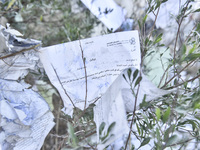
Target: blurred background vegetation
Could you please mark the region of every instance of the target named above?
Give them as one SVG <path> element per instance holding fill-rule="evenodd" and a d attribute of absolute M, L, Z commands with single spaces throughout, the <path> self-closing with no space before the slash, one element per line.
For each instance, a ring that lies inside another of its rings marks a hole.
<path fill-rule="evenodd" d="M 136 111 L 133 117 L 133 113 L 127 114 L 129 121 L 133 118 L 135 128 L 132 130 L 135 139 L 141 143 L 140 149 L 153 140 L 151 148 L 156 150 L 168 148 L 173 149 L 187 149 L 193 142 L 196 149 L 200 148 L 199 144 L 200 138 L 200 87 L 199 89 L 200 79 L 199 61 L 200 55 L 200 39 L 199 8 L 193 9 L 191 3 L 195 0 L 188 0 L 180 9 L 179 14 L 173 16 L 176 24 L 166 29 L 163 29 L 155 25 L 156 20 L 147 19 L 147 14 L 152 13 L 156 16 L 157 12 L 159 13 L 160 6 L 165 4 L 166 0 L 146 0 L 145 6 L 142 5 L 143 1 L 135 0 L 134 3 L 136 9 L 128 16 L 134 20 L 133 29 L 138 29 L 140 36 L 142 59 L 142 68 L 145 74 L 153 81 L 156 75 L 160 75 L 158 81 L 154 82 L 159 87 L 163 89 L 172 89 L 176 88 L 175 92 L 150 103 L 144 102 L 140 105 L 140 109 Z M 0 0 L 0 24 L 6 26 L 6 23 L 10 23 L 11 27 L 21 32 L 25 38 L 29 38 L 41 40 L 44 47 L 70 41 L 78 40 L 80 34 L 80 38 L 87 38 L 95 35 L 97 31 L 94 29 L 99 28 L 98 34 L 104 34 L 109 32 L 103 24 L 84 6 L 80 0 Z M 95 149 L 94 135 L 96 131 L 93 119 L 92 106 L 88 108 L 82 117 L 78 118 L 83 111 L 76 109 L 72 118 L 62 113 L 61 109 L 63 106 L 62 101 L 58 93 L 53 87 L 45 74 L 40 79 L 41 75 L 30 73 L 26 78 L 27 82 L 32 85 L 36 85 L 41 94 L 47 101 L 51 107 L 53 113 L 54 113 L 56 125 L 48 135 L 44 144 L 41 150 L 57 149 Z M 192 27 L 185 33 L 186 26 L 192 22 Z M 134 143 L 128 149 L 135 149 Z M 189 21 L 182 24 L 187 17 Z M 116 0 L 119 4 L 123 1 Z M 196 14 L 197 20 L 194 20 Z M 158 68 L 162 70 L 156 70 Z"/>
<path fill-rule="evenodd" d="M 99 24 L 99 22 L 82 3 L 78 0 L 72 0 L 74 1 L 66 0 L 50 0 L 52 1 L 46 0 L 13 0 L 11 1 L 1 1 L 0 6 L 1 4 L 1 9 L 0 13 L 1 17 L 1 24 L 5 26 L 5 23 L 10 23 L 12 28 L 15 28 L 23 34 L 25 38 L 31 38 L 41 40 L 44 46 L 48 46 L 65 42 L 77 40 L 79 38 L 78 33 L 79 31 L 82 39 L 83 38 L 89 37 L 92 32 L 92 29 Z M 9 4 L 12 4 L 12 6 L 8 7 Z"/>

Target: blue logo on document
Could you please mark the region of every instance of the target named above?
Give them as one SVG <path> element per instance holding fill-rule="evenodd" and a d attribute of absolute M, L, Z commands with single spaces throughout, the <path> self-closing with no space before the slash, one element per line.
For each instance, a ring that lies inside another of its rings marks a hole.
<path fill-rule="evenodd" d="M 135 45 L 136 41 L 135 43 L 135 38 L 133 36 L 129 41 L 131 45 Z"/>

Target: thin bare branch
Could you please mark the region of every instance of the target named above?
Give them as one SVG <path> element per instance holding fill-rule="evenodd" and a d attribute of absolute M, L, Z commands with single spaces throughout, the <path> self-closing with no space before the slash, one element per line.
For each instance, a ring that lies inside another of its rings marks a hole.
<path fill-rule="evenodd" d="M 151 31 L 149 35 L 149 39 L 150 38 L 153 32 L 154 28 L 155 27 L 158 15 L 159 14 L 160 6 L 159 6 L 156 14 L 155 17 L 154 23 L 152 27 Z"/>
<path fill-rule="evenodd" d="M 161 87 L 161 89 L 165 87 L 167 85 L 178 75 L 183 71 L 195 61 L 196 60 L 192 61 L 189 63 L 182 69 L 176 74 L 168 81 Z"/>
<path fill-rule="evenodd" d="M 197 76 L 192 78 L 192 79 L 186 81 L 176 85 L 168 88 L 166 90 L 178 87 L 188 82 L 191 82 L 195 80 L 200 77 L 200 74 L 198 75 Z"/>
<path fill-rule="evenodd" d="M 187 9 L 185 9 L 183 13 L 183 17 L 182 15 L 180 22 L 178 22 L 178 30 L 177 30 L 175 42 L 173 52 L 174 50 L 174 55 L 173 53 L 174 57 L 173 55 L 174 63 L 174 69 L 176 69 L 175 63 L 176 65 L 176 49 L 179 35 L 182 22 L 183 22 L 184 16 L 186 12 Z M 187 1 L 186 8 L 187 8 L 190 2 L 191 1 Z M 175 71 L 174 74 L 175 76 Z"/>
<path fill-rule="evenodd" d="M 53 66 L 51 63 L 51 65 L 54 71 L 59 82 L 66 95 L 67 96 L 74 107 L 75 109 L 76 107 L 71 98 L 68 94 L 62 83 L 63 82 L 61 82 L 56 70 Z"/>
<path fill-rule="evenodd" d="M 131 122 L 129 134 L 125 145 L 125 150 L 127 149 L 129 139 L 130 139 L 131 134 L 134 120 L 135 116 L 136 109 L 137 101 L 138 96 L 140 87 L 140 82 L 139 82 L 136 94 L 135 98 L 135 102 L 134 107 L 133 114 Z M 141 70 L 140 72 L 140 77 L 141 75 Z M 131 90 L 133 90 L 132 87 Z"/>
<path fill-rule="evenodd" d="M 85 61 L 86 58 L 84 56 L 83 50 L 80 39 L 79 37 L 79 45 L 81 50 L 83 65 L 84 65 L 85 79 L 85 91 L 86 89 L 85 94 L 85 98 L 84 111 L 86 109 L 87 101 L 87 94 L 88 90 L 87 81 L 87 73 Z"/>
<path fill-rule="evenodd" d="M 32 47 L 25 49 L 22 50 L 11 54 L 9 54 L 5 56 L 0 57 L 0 59 L 4 59 L 10 57 L 20 54 L 23 52 L 28 51 L 33 49 L 36 50 L 34 49 L 40 46 L 40 44 L 39 44 L 37 45 L 36 45 Z"/>

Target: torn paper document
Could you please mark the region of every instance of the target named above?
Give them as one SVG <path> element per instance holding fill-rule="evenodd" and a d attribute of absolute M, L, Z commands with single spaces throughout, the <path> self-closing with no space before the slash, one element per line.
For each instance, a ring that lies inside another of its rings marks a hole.
<path fill-rule="evenodd" d="M 102 21 L 109 30 L 113 30 L 114 31 L 118 29 L 125 20 L 125 15 L 126 13 L 124 9 L 116 4 L 115 1 L 111 0 L 81 0 L 92 13 L 101 21 Z"/>
<path fill-rule="evenodd" d="M 97 132 L 97 142 L 98 144 L 97 149 L 101 150 L 116 140 L 129 132 L 129 129 L 126 117 L 126 112 L 123 99 L 121 92 L 121 84 L 122 80 L 118 79 L 122 77 L 118 77 L 112 84 L 103 96 L 98 100 L 96 105 L 94 108 L 94 120 L 96 124 Z M 102 127 L 103 123 L 105 123 L 105 127 L 104 128 L 100 127 L 101 125 Z M 112 126 L 113 125 L 112 129 L 110 131 L 108 130 L 110 126 Z"/>
<path fill-rule="evenodd" d="M 126 112 L 134 112 L 135 101 L 137 100 L 136 105 L 136 109 L 143 100 L 146 96 L 146 101 L 150 101 L 155 99 L 161 96 L 168 94 L 170 91 L 163 90 L 159 89 L 154 85 L 141 73 L 141 77 L 138 69 L 134 68 L 124 69 L 123 71 L 112 84 L 102 97 L 98 100 L 96 105 L 94 108 L 94 120 L 96 124 L 97 130 L 97 138 L 98 144 L 97 148 L 101 150 L 116 140 L 129 132 L 129 128 L 126 117 Z M 114 123 L 113 129 L 109 131 L 109 135 L 108 132 L 109 127 Z M 102 132 L 102 123 L 106 123 L 104 129 Z M 136 94 L 139 87 L 138 95 L 136 99 Z M 142 79 L 137 84 L 138 79 Z"/>
<path fill-rule="evenodd" d="M 18 31 L 9 28 L 9 26 L 6 28 L 0 25 L 0 45 L 1 43 L 0 52 L 0 78 L 5 79 L 13 80 L 17 80 L 20 78 L 22 78 L 28 74 L 28 70 L 36 70 L 38 62 L 39 62 L 39 58 L 37 55 L 36 49 L 41 45 L 41 42 L 36 40 L 28 39 L 24 39 L 17 37 L 15 37 L 21 35 Z"/>
<path fill-rule="evenodd" d="M 86 94 L 87 92 L 86 107 L 90 104 L 97 100 L 103 94 L 107 91 L 108 88 L 122 71 L 126 68 L 133 67 L 139 68 L 140 64 L 140 46 L 139 39 L 137 31 L 126 31 L 128 32 L 115 33 L 92 38 L 57 45 L 44 48 L 41 49 L 39 55 L 45 70 L 52 84 L 56 87 L 60 94 L 64 102 L 65 110 L 66 113 L 72 115 L 72 110 L 74 106 L 84 109 Z M 86 73 L 87 75 L 87 85 L 86 82 Z M 85 60 L 85 68 L 83 62 Z"/>
<path fill-rule="evenodd" d="M 0 141 L 1 149 L 4 150 L 12 149 L 15 150 L 39 150 L 42 146 L 46 136 L 54 125 L 53 118 L 54 118 L 47 104 L 43 98 L 38 94 L 30 89 L 27 89 L 27 84 L 23 83 L 19 83 L 15 81 L 11 81 L 0 79 Z"/>

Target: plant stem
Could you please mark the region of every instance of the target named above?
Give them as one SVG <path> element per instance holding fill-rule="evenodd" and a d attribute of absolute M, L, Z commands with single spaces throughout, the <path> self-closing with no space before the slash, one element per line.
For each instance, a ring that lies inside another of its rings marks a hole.
<path fill-rule="evenodd" d="M 134 104 L 133 116 L 132 116 L 131 125 L 130 125 L 130 131 L 129 131 L 129 135 L 128 135 L 127 141 L 126 140 L 125 149 L 124 150 L 126 150 L 128 145 L 128 141 L 129 141 L 131 135 L 131 132 L 132 132 L 132 126 L 133 126 L 134 118 L 135 117 L 135 112 L 136 112 L 137 98 L 138 98 L 139 90 L 140 89 L 140 83 L 138 84 L 137 92 L 135 97 L 135 104 Z M 141 71 L 140 71 L 140 76 L 141 76 Z M 134 90 L 131 88 L 131 90 Z M 132 86 L 131 86 L 132 87 Z"/>
<path fill-rule="evenodd" d="M 51 65 L 54 71 L 59 82 L 61 86 L 64 91 L 64 92 L 69 99 L 72 104 L 75 109 L 76 107 L 71 98 L 68 94 L 62 83 L 63 82 L 61 82 L 56 70 L 53 66 L 51 63 Z"/>
<path fill-rule="evenodd" d="M 88 88 L 87 83 L 87 72 L 86 68 L 85 59 L 82 46 L 81 45 L 80 38 L 79 41 L 79 45 L 81 50 L 83 65 L 84 65 L 85 79 L 85 99 L 84 110 L 86 109 L 87 99 L 87 95 L 88 90 L 87 86 Z"/>

